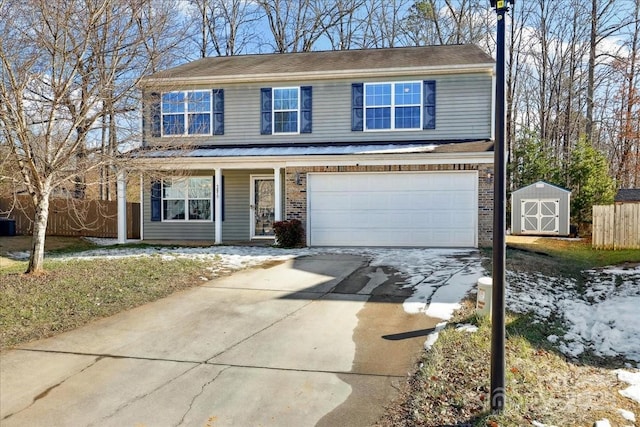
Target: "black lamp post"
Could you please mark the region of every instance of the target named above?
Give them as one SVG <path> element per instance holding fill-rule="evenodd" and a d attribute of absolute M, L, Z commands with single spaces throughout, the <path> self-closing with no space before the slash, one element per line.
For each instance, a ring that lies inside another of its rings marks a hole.
<path fill-rule="evenodd" d="M 494 190 L 493 252 L 492 303 L 491 374 L 491 411 L 498 414 L 503 411 L 506 399 L 505 378 L 505 239 L 506 217 L 505 203 L 506 195 L 506 166 L 505 143 L 505 15 L 509 8 L 509 4 L 513 5 L 516 0 L 490 0 L 491 5 L 497 12 L 496 86 L 494 164 L 495 169 Z"/>

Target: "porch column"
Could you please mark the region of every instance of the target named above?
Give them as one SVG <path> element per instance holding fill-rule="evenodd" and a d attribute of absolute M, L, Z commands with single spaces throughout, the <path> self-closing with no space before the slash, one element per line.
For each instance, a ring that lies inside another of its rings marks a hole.
<path fill-rule="evenodd" d="M 214 243 L 218 244 L 222 243 L 222 186 L 222 168 L 215 168 L 215 177 L 214 184 L 215 182 L 214 197 L 214 212 L 215 234 L 215 238 Z"/>
<path fill-rule="evenodd" d="M 124 170 L 120 169 L 117 173 L 117 239 L 119 244 L 123 244 L 126 243 L 127 234 L 126 201 L 126 183 Z"/>
<path fill-rule="evenodd" d="M 274 209 L 274 221 L 282 221 L 282 192 L 281 171 L 281 167 L 274 167 L 274 185 L 275 189 L 274 204 L 275 204 Z"/>

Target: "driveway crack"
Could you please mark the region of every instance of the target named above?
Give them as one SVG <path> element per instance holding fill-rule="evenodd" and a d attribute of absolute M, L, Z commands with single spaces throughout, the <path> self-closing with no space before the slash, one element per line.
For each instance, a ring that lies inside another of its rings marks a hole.
<path fill-rule="evenodd" d="M 116 408 L 114 411 L 107 415 L 102 417 L 99 421 L 105 420 L 110 418 L 114 416 L 123 410 L 135 403 L 151 395 L 162 388 L 170 384 L 203 364 L 201 363 L 195 365 L 183 372 L 182 372 L 174 377 L 169 379 L 151 390 L 143 394 L 139 395 Z M 95 423 L 92 423 L 87 426 L 90 427 L 96 425 Z M 98 425 L 100 424 L 98 421 Z"/>
<path fill-rule="evenodd" d="M 180 420 L 175 426 L 179 426 L 183 424 L 185 419 L 192 409 L 195 402 L 204 392 L 206 388 L 214 382 L 227 370 L 231 368 L 231 366 L 227 366 L 221 370 L 209 381 L 203 384 L 199 393 L 196 394 L 192 399 L 186 411 L 183 415 Z"/>
<path fill-rule="evenodd" d="M 35 396 L 32 401 L 29 405 L 17 411 L 4 416 L 1 420 L 5 420 L 11 418 L 11 417 L 29 409 L 39 401 L 43 399 L 48 396 L 51 391 L 57 388 L 73 377 L 83 373 L 87 370 L 92 367 L 105 357 L 101 356 L 98 356 L 89 364 L 85 367 L 79 371 L 72 374 L 68 376 L 56 384 L 49 387 L 42 392 Z"/>

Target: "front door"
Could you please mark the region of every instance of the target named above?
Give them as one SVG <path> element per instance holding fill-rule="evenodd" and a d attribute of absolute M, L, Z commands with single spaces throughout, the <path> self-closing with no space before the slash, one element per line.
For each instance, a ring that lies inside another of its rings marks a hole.
<path fill-rule="evenodd" d="M 275 193 L 274 178 L 271 176 L 251 176 L 251 211 L 250 215 L 251 225 L 251 238 L 274 238 L 273 224 L 275 213 L 275 205 L 274 201 Z"/>

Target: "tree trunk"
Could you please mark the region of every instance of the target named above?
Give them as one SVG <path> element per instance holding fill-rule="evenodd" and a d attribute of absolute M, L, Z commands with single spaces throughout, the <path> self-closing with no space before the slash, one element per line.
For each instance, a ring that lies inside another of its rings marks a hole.
<path fill-rule="evenodd" d="M 49 211 L 49 193 L 42 193 L 38 199 L 35 208 L 34 227 L 32 237 L 31 252 L 28 267 L 25 273 L 30 274 L 39 274 L 43 272 L 44 250 L 46 233 Z"/>
<path fill-rule="evenodd" d="M 592 143 L 593 125 L 593 117 L 595 88 L 595 65 L 596 61 L 597 35 L 598 15 L 597 0 L 592 0 L 591 22 L 588 69 L 586 117 L 586 127 L 585 132 L 587 141 Z"/>

